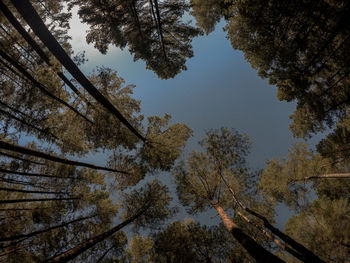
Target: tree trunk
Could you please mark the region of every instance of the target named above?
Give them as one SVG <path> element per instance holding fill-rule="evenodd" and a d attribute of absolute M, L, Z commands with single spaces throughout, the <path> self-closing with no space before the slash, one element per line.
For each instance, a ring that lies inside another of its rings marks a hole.
<path fill-rule="evenodd" d="M 26 159 L 22 158 L 18 156 L 17 156 L 7 153 L 0 151 L 0 155 L 1 155 L 11 158 L 19 160 L 25 162 L 27 162 L 39 165 L 44 165 L 46 164 L 42 163 Z"/>
<path fill-rule="evenodd" d="M 306 177 L 299 179 L 294 180 L 291 182 L 307 181 L 307 180 L 318 179 L 323 179 L 340 178 L 350 178 L 350 173 L 331 173 L 333 174 L 328 174 L 312 176 Z"/>
<path fill-rule="evenodd" d="M 23 172 L 13 171 L 5 169 L 0 168 L 0 173 L 12 174 L 23 175 L 21 176 L 38 177 L 52 178 L 67 179 L 77 179 L 74 177 L 65 177 L 50 175 L 45 174 L 31 173 Z"/>
<path fill-rule="evenodd" d="M 71 221 L 62 223 L 62 224 L 45 229 L 29 233 L 15 236 L 7 237 L 0 238 L 0 242 L 8 241 L 12 241 L 20 239 L 27 239 L 34 236 L 59 228 L 67 226 L 73 223 L 92 218 L 96 216 L 96 213 L 95 215 L 79 218 Z M 14 245 L 14 243 L 11 244 L 7 246 L 6 247 Z M 19 242 L 15 242 L 16 245 Z"/>
<path fill-rule="evenodd" d="M 228 188 L 232 195 L 234 202 L 240 207 L 244 210 L 263 221 L 264 226 L 277 236 L 287 244 L 291 246 L 298 254 L 302 256 L 305 262 L 310 262 L 325 263 L 321 259 L 317 257 L 314 253 L 281 231 L 277 228 L 272 225 L 267 219 L 267 218 L 252 210 L 246 206 L 236 198 L 235 194 L 232 189 L 228 184 L 224 177 L 220 174 L 227 188 Z M 293 254 L 293 251 L 287 251 L 289 252 L 298 258 L 297 256 Z"/>
<path fill-rule="evenodd" d="M 26 126 L 30 127 L 30 128 L 40 132 L 41 133 L 49 136 L 55 139 L 55 140 L 59 140 L 59 138 L 53 134 L 33 125 L 29 123 L 24 120 L 23 120 L 8 112 L 1 109 L 0 108 L 0 113 L 4 115 L 6 115 L 12 119 L 13 119 L 22 124 Z"/>
<path fill-rule="evenodd" d="M 33 202 L 51 201 L 60 201 L 73 200 L 77 200 L 80 198 L 76 197 L 70 197 L 68 198 L 42 198 L 34 199 L 36 198 L 30 199 L 16 199 L 4 200 L 0 200 L 0 204 L 20 203 L 26 202 L 24 203 Z"/>
<path fill-rule="evenodd" d="M 0 187 L 0 191 L 15 192 L 28 193 L 45 194 L 51 194 L 60 195 L 66 194 L 68 193 L 57 192 L 47 191 L 43 191 L 27 190 L 11 188 Z"/>
<path fill-rule="evenodd" d="M 127 225 L 131 223 L 140 216 L 147 210 L 145 208 L 138 213 L 121 223 L 111 229 L 84 242 L 65 252 L 64 252 L 59 255 L 49 259 L 48 259 L 44 261 L 48 263 L 61 262 L 66 262 L 73 259 L 93 246 L 109 237 Z"/>
<path fill-rule="evenodd" d="M 39 88 L 42 93 L 56 101 L 62 104 L 90 123 L 93 124 L 93 122 L 86 117 L 73 107 L 64 101 L 53 94 L 46 88 L 40 83 L 31 75 L 19 64 L 9 56 L 2 50 L 0 48 L 0 56 L 2 57 L 28 79 L 34 85 Z M 1 63 L 8 69 L 15 74 L 19 76 L 20 76 L 19 73 L 14 70 L 4 62 L 0 60 Z"/>
<path fill-rule="evenodd" d="M 115 107 L 108 99 L 101 94 L 99 90 L 95 88 L 93 84 L 89 81 L 72 60 L 66 53 L 62 47 L 57 41 L 47 28 L 42 20 L 28 0 L 11 0 L 11 2 L 29 25 L 33 31 L 50 51 L 58 60 L 69 72 L 82 86 L 93 97 L 108 111 L 112 114 L 119 120 L 137 137 L 144 142 L 146 141 L 146 138 L 142 136 Z"/>
<path fill-rule="evenodd" d="M 92 164 L 85 163 L 77 161 L 73 161 L 68 159 L 58 157 L 41 152 L 24 147 L 23 147 L 5 142 L 4 141 L 0 141 L 0 149 L 3 149 L 20 153 L 34 156 L 42 158 L 48 160 L 52 161 L 69 165 L 79 166 L 86 167 L 98 170 L 103 170 L 107 171 L 120 173 L 124 174 L 131 175 L 131 174 L 127 172 L 114 169 L 105 167 L 96 166 Z"/>
<path fill-rule="evenodd" d="M 256 228 L 269 239 L 274 242 L 277 246 L 289 253 L 300 260 L 304 262 L 305 258 L 300 254 L 294 250 L 284 243 L 283 243 L 272 235 L 262 227 L 249 219 L 249 218 L 244 215 L 238 211 L 235 211 L 236 215 L 237 214 L 244 220 L 248 223 L 252 225 Z"/>
<path fill-rule="evenodd" d="M 3 13 L 9 21 L 17 31 L 27 42 L 36 52 L 42 60 L 46 62 L 47 65 L 52 66 L 48 57 L 43 51 L 41 48 L 25 29 L 22 26 L 11 12 L 7 7 L 7 6 L 0 2 L 0 7 Z M 74 92 L 79 96 L 82 97 L 80 93 L 72 83 L 72 82 L 68 80 L 62 72 L 58 72 L 57 74 L 71 89 Z"/>
<path fill-rule="evenodd" d="M 215 208 L 226 228 L 233 236 L 245 249 L 251 257 L 252 257 L 258 262 L 277 262 L 279 263 L 284 262 L 276 256 L 261 246 L 255 241 L 250 237 L 243 232 L 231 219 L 220 205 L 212 200 L 210 200 L 210 204 Z"/>

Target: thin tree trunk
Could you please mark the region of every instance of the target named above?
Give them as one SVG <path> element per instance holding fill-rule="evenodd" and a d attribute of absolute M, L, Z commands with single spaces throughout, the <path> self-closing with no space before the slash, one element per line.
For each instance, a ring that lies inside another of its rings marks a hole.
<path fill-rule="evenodd" d="M 332 174 L 328 174 L 318 175 L 306 177 L 299 179 L 292 180 L 292 182 L 309 181 L 307 180 L 318 179 L 323 179 L 340 178 L 350 178 L 350 173 L 330 173 Z"/>
<path fill-rule="evenodd" d="M 48 194 L 63 195 L 68 193 L 57 192 L 47 191 L 42 191 L 28 190 L 18 189 L 12 188 L 0 187 L 0 191 L 13 192 L 27 193 L 44 194 Z"/>
<path fill-rule="evenodd" d="M 24 203 L 33 202 L 51 201 L 60 201 L 77 200 L 81 198 L 75 197 L 71 197 L 67 198 L 43 198 L 21 199 L 16 199 L 4 200 L 0 200 L 0 204 L 20 203 L 26 202 Z"/>
<path fill-rule="evenodd" d="M 8 6 L 4 5 L 0 0 L 0 8 L 8 20 L 13 26 L 17 31 L 27 42 L 36 52 L 42 60 L 46 62 L 47 65 L 52 66 L 48 57 L 43 51 L 41 48 L 25 29 L 22 26 L 19 22 L 7 7 Z M 65 76 L 62 72 L 58 72 L 57 74 L 71 89 L 74 92 L 79 96 L 82 97 L 82 95 L 77 89 Z"/>
<path fill-rule="evenodd" d="M 0 155 L 3 155 L 7 157 L 19 160 L 25 162 L 27 162 L 39 165 L 44 165 L 46 164 L 42 163 L 26 159 L 20 157 L 7 153 L 0 151 Z"/>
<path fill-rule="evenodd" d="M 147 209 L 147 208 L 142 210 L 138 213 L 121 223 L 109 230 L 101 234 L 89 239 L 84 242 L 65 252 L 61 253 L 61 254 L 49 259 L 48 259 L 44 261 L 48 263 L 61 262 L 66 262 L 73 259 L 93 246 L 109 237 L 127 225 L 131 223 L 136 219 L 142 215 Z"/>
<path fill-rule="evenodd" d="M 255 241 L 241 230 L 231 219 L 220 205 L 212 200 L 210 200 L 210 204 L 215 208 L 226 228 L 233 236 L 246 250 L 250 256 L 254 258 L 258 262 L 280 262 L 278 263 L 284 262 L 276 256 L 261 246 Z"/>
<path fill-rule="evenodd" d="M 65 227 L 71 224 L 78 222 L 98 216 L 96 214 L 94 215 L 80 218 L 67 222 L 65 222 L 59 225 L 54 226 L 41 230 L 35 231 L 30 233 L 24 234 L 8 237 L 4 237 L 0 238 L 0 242 L 11 241 L 17 240 L 20 239 L 27 239 L 36 235 L 51 231 L 58 228 Z M 6 247 L 11 246 L 18 243 L 19 242 L 17 242 L 6 246 Z"/>
<path fill-rule="evenodd" d="M 12 3 L 25 20 L 29 25 L 33 31 L 58 60 L 70 73 L 83 87 L 92 96 L 102 105 L 119 120 L 137 137 L 144 142 L 146 141 L 146 138 L 141 135 L 127 120 L 106 97 L 103 96 L 98 89 L 95 88 L 93 84 L 89 81 L 72 60 L 66 53 L 62 47 L 47 28 L 42 20 L 28 0 L 11 0 Z"/>
<path fill-rule="evenodd" d="M 32 76 L 19 64 L 9 56 L 1 49 L 0 50 L 0 56 L 4 58 L 7 61 L 29 80 L 33 85 L 37 86 L 40 90 L 42 92 L 47 96 L 66 106 L 68 108 L 87 121 L 91 124 L 93 124 L 93 122 L 70 105 L 47 90 L 47 89 Z M 1 60 L 0 62 L 7 68 L 14 73 L 18 75 L 18 73 Z"/>
<path fill-rule="evenodd" d="M 92 164 L 80 162 L 58 157 L 41 152 L 24 147 L 23 147 L 5 142 L 4 141 L 0 141 L 0 149 L 3 149 L 12 151 L 20 153 L 34 156 L 38 157 L 55 162 L 61 163 L 69 165 L 79 166 L 86 167 L 97 170 L 103 170 L 107 171 L 120 173 L 128 175 L 132 175 L 130 173 L 106 167 L 96 166 Z"/>
<path fill-rule="evenodd" d="M 106 250 L 103 254 L 96 262 L 97 263 L 101 262 L 106 255 L 115 247 L 113 246 L 110 247 L 110 248 Z"/>
<path fill-rule="evenodd" d="M 156 0 L 154 0 L 154 4 L 156 12 L 157 19 L 157 23 L 160 36 L 162 49 L 163 51 L 164 56 L 167 61 L 167 57 L 166 53 L 164 40 L 162 28 L 160 13 L 158 5 L 158 1 Z M 151 1 L 153 0 L 149 0 Z"/>
<path fill-rule="evenodd" d="M 4 115 L 6 115 L 12 119 L 13 119 L 22 124 L 42 133 L 51 137 L 55 139 L 55 140 L 59 140 L 59 138 L 53 134 L 33 125 L 29 123 L 24 120 L 23 120 L 8 112 L 1 109 L 0 108 L 0 113 Z"/>
<path fill-rule="evenodd" d="M 21 172 L 8 170 L 6 169 L 0 168 L 0 173 L 12 174 L 23 175 L 21 176 L 38 177 L 52 178 L 67 179 L 77 179 L 74 177 L 65 177 L 50 175 L 45 174 L 31 173 Z"/>

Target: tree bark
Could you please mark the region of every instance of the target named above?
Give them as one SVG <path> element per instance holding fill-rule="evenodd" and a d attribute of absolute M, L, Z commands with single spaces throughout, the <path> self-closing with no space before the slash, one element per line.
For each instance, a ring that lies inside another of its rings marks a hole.
<path fill-rule="evenodd" d="M 73 248 L 54 257 L 46 260 L 44 262 L 50 263 L 59 262 L 66 262 L 73 259 L 98 243 L 109 237 L 127 225 L 131 223 L 140 216 L 147 210 L 145 208 L 138 213 L 121 223 L 109 230 L 101 234 L 89 239 Z"/>
<path fill-rule="evenodd" d="M 233 236 L 246 250 L 250 256 L 254 258 L 258 262 L 277 262 L 279 263 L 284 262 L 276 256 L 261 246 L 254 240 L 242 231 L 231 219 L 220 205 L 214 201 L 210 199 L 210 204 L 215 208 L 226 228 Z"/>
<path fill-rule="evenodd" d="M 11 2 L 29 25 L 33 31 L 58 60 L 69 72 L 82 86 L 93 97 L 108 111 L 112 114 L 119 120 L 137 137 L 144 142 L 146 141 L 146 138 L 141 135 L 128 121 L 114 105 L 105 97 L 101 94 L 99 90 L 95 88 L 93 84 L 89 81 L 72 60 L 66 53 L 62 47 L 47 28 L 42 20 L 28 0 L 11 0 Z"/>
<path fill-rule="evenodd" d="M 69 165 L 80 166 L 89 168 L 97 170 L 103 170 L 107 171 L 120 173 L 128 175 L 132 175 L 130 173 L 106 167 L 96 166 L 92 164 L 80 162 L 58 157 L 48 154 L 34 150 L 24 147 L 12 144 L 2 141 L 0 141 L 0 149 L 3 149 L 20 153 L 34 156 L 38 157 L 55 162 L 61 163 Z"/>

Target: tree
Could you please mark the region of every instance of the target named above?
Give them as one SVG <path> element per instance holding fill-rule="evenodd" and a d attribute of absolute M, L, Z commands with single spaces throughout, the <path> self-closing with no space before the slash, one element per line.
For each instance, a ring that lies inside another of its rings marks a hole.
<path fill-rule="evenodd" d="M 102 53 L 106 54 L 109 43 L 123 49 L 128 46 L 130 53 L 134 54 L 134 60 L 143 59 L 146 63 L 146 68 L 152 70 L 161 78 L 165 79 L 174 77 L 183 70 L 186 70 L 185 61 L 189 58 L 193 56 L 191 42 L 193 38 L 201 33 L 197 28 L 191 26 L 190 22 L 185 23 L 182 18 L 185 12 L 189 11 L 189 5 L 183 0 L 170 1 L 144 0 L 118 1 L 97 1 L 93 0 L 89 1 L 71 0 L 70 5 L 71 7 L 75 5 L 79 7 L 78 13 L 82 21 L 90 25 L 90 28 L 86 38 L 88 43 L 94 43 L 96 48 Z"/>
<path fill-rule="evenodd" d="M 173 215 L 173 211 L 168 208 L 169 203 L 171 199 L 167 192 L 167 188 L 161 185 L 156 180 L 151 183 L 147 184 L 146 187 L 142 188 L 138 191 L 136 190 L 129 194 L 124 194 L 122 204 L 124 210 L 122 217 L 126 219 L 121 223 L 106 231 L 87 240 L 64 252 L 47 260 L 47 262 L 64 262 L 73 259 L 90 248 L 114 234 L 121 229 L 129 224 L 133 223 L 135 229 L 145 227 L 152 224 L 154 226 Z"/>
<path fill-rule="evenodd" d="M 235 131 L 231 131 L 225 128 L 218 131 L 211 131 L 207 132 L 206 137 L 199 143 L 204 147 L 205 152 L 192 152 L 185 163 L 180 164 L 174 171 L 174 175 L 176 179 L 178 196 L 182 203 L 189 208 L 189 213 L 194 213 L 206 210 L 210 206 L 216 210 L 226 228 L 248 253 L 252 257 L 259 262 L 263 262 L 267 259 L 272 262 L 281 262 L 281 260 L 259 244 L 242 230 L 237 224 L 233 222 L 224 209 L 230 208 L 231 200 L 231 196 L 222 179 L 224 177 L 227 182 L 234 188 L 237 195 L 242 197 L 247 191 L 247 184 L 249 176 L 249 172 L 245 165 L 245 156 L 247 155 L 249 147 L 249 141 L 246 135 L 242 135 Z"/>
<path fill-rule="evenodd" d="M 225 1 L 221 11 L 219 6 L 222 1 L 202 2 L 193 1 L 193 11 L 198 23 L 202 24 L 203 14 L 209 14 L 208 24 L 204 23 L 204 28 L 212 28 L 211 24 L 218 20 L 218 14 L 226 15 L 227 24 L 225 28 L 233 48 L 243 52 L 246 59 L 262 78 L 268 78 L 270 84 L 276 85 L 278 89 L 277 96 L 279 100 L 296 101 L 297 105 L 296 111 L 291 115 L 293 122 L 290 127 L 294 135 L 300 137 L 306 137 L 334 126 L 338 119 L 345 116 L 349 106 L 349 56 L 350 34 L 349 20 L 347 14 L 350 8 L 348 1 L 320 1 L 296 0 L 285 3 L 273 0 Z"/>

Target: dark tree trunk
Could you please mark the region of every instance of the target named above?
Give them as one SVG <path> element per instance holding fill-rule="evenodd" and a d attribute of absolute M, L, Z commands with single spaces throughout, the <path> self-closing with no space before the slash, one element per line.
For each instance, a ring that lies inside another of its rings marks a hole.
<path fill-rule="evenodd" d="M 2 50 L 0 48 L 0 56 L 2 57 L 28 79 L 34 85 L 38 87 L 42 93 L 43 93 L 47 96 L 62 104 L 90 123 L 93 124 L 93 122 L 70 105 L 47 90 L 47 89 L 32 76 L 19 64 L 9 56 Z M 18 73 L 1 60 L 0 61 L 6 68 L 7 68 L 15 74 L 18 75 Z"/>
<path fill-rule="evenodd" d="M 254 240 L 242 231 L 231 219 L 220 205 L 212 200 L 210 200 L 211 205 L 215 208 L 226 228 L 241 245 L 245 248 L 249 255 L 253 258 L 258 262 L 274 262 L 279 263 L 284 262 L 276 256 L 261 246 Z"/>
<path fill-rule="evenodd" d="M 92 164 L 80 162 L 58 157 L 41 152 L 24 147 L 23 147 L 5 142 L 4 141 L 0 141 L 0 149 L 3 149 L 20 153 L 34 156 L 48 160 L 69 165 L 80 166 L 98 170 L 103 170 L 107 171 L 120 173 L 124 174 L 131 175 L 131 174 L 127 172 L 105 167 L 96 166 Z"/>
<path fill-rule="evenodd" d="M 25 20 L 29 25 L 33 31 L 58 60 L 70 73 L 82 86 L 92 96 L 102 105 L 103 105 L 105 109 L 111 113 L 119 120 L 137 137 L 144 142 L 146 141 L 146 138 L 141 135 L 115 107 L 107 98 L 103 96 L 85 76 L 76 65 L 46 27 L 44 23 L 33 7 L 28 0 L 11 0 L 12 3 Z"/>
<path fill-rule="evenodd" d="M 0 238 L 0 242 L 8 241 L 12 241 L 20 239 L 27 239 L 36 235 L 51 231 L 55 229 L 67 226 L 74 223 L 78 222 L 95 217 L 97 215 L 91 215 L 93 216 L 89 216 L 80 218 L 67 222 L 62 223 L 62 224 L 45 229 L 29 233 L 25 234 L 8 237 L 4 237 Z M 7 246 L 6 247 L 13 245 L 14 245 L 14 243 Z M 18 243 L 17 241 L 16 244 Z"/>
<path fill-rule="evenodd" d="M 145 209 L 126 220 L 120 224 L 105 232 L 101 234 L 89 239 L 86 241 L 67 251 L 59 255 L 49 259 L 48 259 L 44 261 L 48 263 L 61 262 L 66 262 L 73 259 L 93 246 L 109 237 L 127 225 L 131 223 L 140 216 L 147 210 Z"/>
<path fill-rule="evenodd" d="M 77 200 L 81 198 L 75 197 L 70 197 L 68 198 L 42 198 L 34 199 L 36 198 L 28 199 L 16 199 L 4 200 L 0 200 L 0 204 L 20 203 L 36 202 L 51 201 L 62 201 Z"/>

